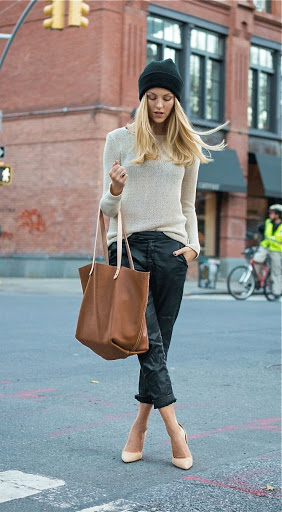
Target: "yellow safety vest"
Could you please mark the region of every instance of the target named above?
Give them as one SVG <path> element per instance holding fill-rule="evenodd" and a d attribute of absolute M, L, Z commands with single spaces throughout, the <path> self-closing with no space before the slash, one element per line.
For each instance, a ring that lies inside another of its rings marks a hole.
<path fill-rule="evenodd" d="M 265 225 L 264 234 L 265 238 L 261 243 L 262 246 L 269 249 L 271 251 L 282 252 L 282 224 L 281 222 L 273 233 L 273 224 L 270 219 L 265 220 Z"/>

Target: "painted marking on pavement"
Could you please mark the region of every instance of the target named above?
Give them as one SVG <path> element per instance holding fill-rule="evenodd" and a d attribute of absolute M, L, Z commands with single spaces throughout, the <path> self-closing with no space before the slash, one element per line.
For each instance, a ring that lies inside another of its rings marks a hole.
<path fill-rule="evenodd" d="M 196 295 L 191 295 L 193 294 L 189 295 L 185 295 L 184 294 L 183 299 L 194 300 L 210 300 L 215 301 L 213 300 L 224 301 L 231 301 L 238 302 L 233 297 L 227 294 L 206 294 L 200 295 L 202 294 Z M 245 300 L 248 302 L 256 301 L 254 302 L 261 301 L 266 301 L 266 298 L 263 296 L 252 296 Z"/>
<path fill-rule="evenodd" d="M 57 388 L 46 388 L 48 389 L 30 390 L 24 390 L 14 394 L 0 394 L 1 399 L 2 398 L 7 397 L 12 397 L 25 399 L 37 401 L 40 401 L 46 398 L 45 396 L 39 396 L 39 393 L 44 393 L 57 390 L 55 389 Z"/>
<path fill-rule="evenodd" d="M 49 478 L 39 475 L 30 474 L 15 470 L 9 470 L 11 471 L 0 472 L 0 503 L 2 503 L 21 498 L 37 494 L 47 489 L 51 489 L 65 485 L 65 481 L 53 478 Z"/>
<path fill-rule="evenodd" d="M 241 425 L 229 425 L 221 428 L 206 432 L 199 433 L 192 435 L 188 435 L 188 440 L 219 434 L 230 431 L 235 431 L 247 429 L 255 429 L 268 431 L 276 433 L 280 433 L 281 429 L 279 425 L 272 425 L 269 423 L 281 423 L 281 418 L 277 418 L 255 419 L 250 421 L 245 424 Z M 170 441 L 164 441 L 165 444 L 170 444 Z"/>
<path fill-rule="evenodd" d="M 142 506 L 139 504 L 131 502 L 122 499 L 118 499 L 120 500 L 110 502 L 105 504 L 92 507 L 78 511 L 76 512 L 133 512 L 133 510 L 139 511 L 137 512 L 142 512 Z M 138 506 L 140 508 L 134 508 Z"/>
<path fill-rule="evenodd" d="M 104 419 L 94 421 L 89 423 L 77 425 L 72 427 L 68 427 L 64 429 L 59 430 L 58 432 L 47 434 L 46 435 L 47 438 L 52 438 L 77 432 L 84 431 L 88 429 L 92 429 L 99 426 L 112 423 L 117 421 L 121 421 L 125 418 L 131 417 L 137 414 L 134 412 L 125 413 L 116 415 L 105 415 Z"/>
<path fill-rule="evenodd" d="M 244 492 L 250 493 L 257 496 L 269 496 L 269 493 L 263 492 L 262 490 L 256 489 L 252 489 L 224 483 L 211 480 L 195 476 L 183 476 L 182 478 L 187 480 L 196 481 L 213 485 L 216 485 L 222 487 L 229 488 L 237 490 Z"/>

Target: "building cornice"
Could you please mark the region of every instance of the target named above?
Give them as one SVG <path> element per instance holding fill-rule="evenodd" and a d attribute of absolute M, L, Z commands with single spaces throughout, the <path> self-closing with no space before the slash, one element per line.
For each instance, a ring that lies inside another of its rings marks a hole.
<path fill-rule="evenodd" d="M 255 11 L 254 16 L 254 22 L 258 21 L 259 22 L 269 26 L 273 26 L 281 28 L 282 27 L 282 23 L 281 20 L 269 13 Z"/>

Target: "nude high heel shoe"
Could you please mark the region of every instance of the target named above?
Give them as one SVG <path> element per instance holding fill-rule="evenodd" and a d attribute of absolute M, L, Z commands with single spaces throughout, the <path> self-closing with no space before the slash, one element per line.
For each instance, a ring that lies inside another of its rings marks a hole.
<path fill-rule="evenodd" d="M 186 470 L 190 469 L 193 464 L 193 459 L 192 454 L 191 456 L 183 458 L 175 457 L 173 455 L 172 460 L 172 464 L 181 469 Z M 188 446 L 187 436 L 186 432 L 183 426 L 179 423 L 180 428 L 181 427 L 185 440 Z"/>
<path fill-rule="evenodd" d="M 134 462 L 142 459 L 142 455 L 143 453 L 142 451 L 134 452 L 129 452 L 123 449 L 121 457 L 123 462 L 128 463 Z M 145 441 L 147 431 L 145 431 L 144 435 L 143 446 Z"/>

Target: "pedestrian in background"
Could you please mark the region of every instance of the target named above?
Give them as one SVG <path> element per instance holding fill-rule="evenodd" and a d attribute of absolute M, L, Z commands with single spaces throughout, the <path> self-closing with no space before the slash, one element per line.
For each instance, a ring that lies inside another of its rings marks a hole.
<path fill-rule="evenodd" d="M 270 265 L 272 284 L 272 291 L 276 300 L 280 300 L 281 290 L 281 280 L 282 258 L 282 204 L 275 204 L 269 207 L 269 218 L 265 220 L 264 229 L 264 234 L 263 239 L 260 243 L 259 248 L 254 257 L 254 261 L 256 264 L 260 264 L 264 263 L 267 256 L 270 255 Z"/>
<path fill-rule="evenodd" d="M 225 125 L 200 134 L 193 129 L 180 104 L 183 82 L 177 67 L 171 59 L 162 61 L 154 61 L 146 66 L 138 80 L 140 103 L 133 123 L 113 131 L 107 135 L 104 153 L 104 189 L 100 208 L 110 219 L 107 238 L 110 264 L 115 266 L 117 254 L 117 212 L 121 209 L 136 271 L 150 271 L 150 283 L 146 317 L 149 342 L 149 351 L 139 356 L 140 365 L 139 390 L 135 397 L 139 402 L 139 409 L 121 456 L 124 462 L 133 462 L 141 459 L 149 415 L 153 407 L 159 410 L 171 440 L 174 466 L 188 470 L 194 462 L 187 444 L 187 436 L 183 427 L 178 423 L 173 405 L 176 400 L 167 367 L 167 356 L 173 329 L 181 303 L 188 264 L 198 256 L 200 251 L 195 204 L 195 197 L 199 164 L 212 161 L 202 153 L 201 149 L 221 151 L 225 146 L 224 141 L 213 147 L 203 142 L 200 135 L 214 133 Z M 123 245 L 122 265 L 129 267 L 126 251 Z"/>

